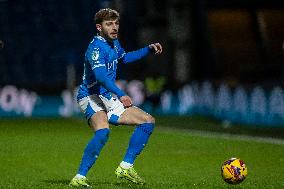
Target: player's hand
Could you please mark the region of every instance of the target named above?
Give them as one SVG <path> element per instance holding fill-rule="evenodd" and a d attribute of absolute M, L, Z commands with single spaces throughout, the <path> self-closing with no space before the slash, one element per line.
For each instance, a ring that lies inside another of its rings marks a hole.
<path fill-rule="evenodd" d="M 161 54 L 162 52 L 162 47 L 160 43 L 152 43 L 154 44 L 150 44 L 149 47 L 149 48 L 154 51 L 155 54 Z"/>
<path fill-rule="evenodd" d="M 133 104 L 132 99 L 128 96 L 121 96 L 123 97 L 119 97 L 121 98 L 119 99 L 125 108 L 127 108 L 133 106 Z"/>

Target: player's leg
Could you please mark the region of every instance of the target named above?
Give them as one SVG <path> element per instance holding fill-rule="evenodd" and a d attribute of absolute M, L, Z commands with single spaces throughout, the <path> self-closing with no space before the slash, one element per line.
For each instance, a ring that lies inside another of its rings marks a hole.
<path fill-rule="evenodd" d="M 133 165 L 136 158 L 141 152 L 146 144 L 147 144 L 149 138 L 152 133 L 154 127 L 155 121 L 155 120 L 151 115 L 136 107 L 131 107 L 127 109 L 126 109 L 124 113 L 121 116 L 118 122 L 121 124 L 133 125 L 137 125 L 130 139 L 128 148 L 124 158 L 122 164 L 126 161 L 125 166 L 129 165 L 128 167 Z"/>
<path fill-rule="evenodd" d="M 83 156 L 76 176 L 71 180 L 70 185 L 73 186 L 82 186 L 87 187 L 91 186 L 87 182 L 86 176 L 91 167 L 93 166 L 101 151 L 108 139 L 109 133 L 109 127 L 107 115 L 104 107 L 102 101 L 96 96 L 93 97 L 89 97 L 79 102 L 80 107 L 85 114 L 88 120 L 89 125 L 94 132 L 94 135 L 85 148 Z"/>
<path fill-rule="evenodd" d="M 137 126 L 130 140 L 129 145 L 124 160 L 115 172 L 118 177 L 127 179 L 135 183 L 143 184 L 144 182 L 138 175 L 134 169 L 133 166 L 134 161 L 143 149 L 147 143 L 148 139 L 152 132 L 154 126 L 155 120 L 151 115 L 147 113 L 136 107 L 124 108 L 122 103 L 117 99 L 114 98 L 108 99 L 104 97 L 100 97 L 106 106 L 108 111 L 107 115 L 110 123 L 117 125 L 122 124 L 133 125 L 137 125 Z"/>
<path fill-rule="evenodd" d="M 155 123 L 155 118 L 151 115 L 145 112 L 139 108 L 134 106 L 128 108 L 123 112 L 118 121 L 119 124 L 134 125 L 146 123 Z"/>
<path fill-rule="evenodd" d="M 109 126 L 106 113 L 103 111 L 99 111 L 92 116 L 89 122 L 90 126 L 93 130 L 94 131 L 94 135 L 87 145 L 84 151 L 84 152 L 80 166 L 78 172 L 79 175 L 86 176 L 89 170 L 93 165 L 98 157 L 100 153 L 100 152 L 107 141 L 109 136 Z"/>
<path fill-rule="evenodd" d="M 151 115 L 136 107 L 130 107 L 129 109 L 128 107 L 120 117 L 118 121 L 119 124 L 136 125 L 137 125 L 130 139 L 128 148 L 125 155 L 123 160 L 120 164 L 116 171 L 116 174 L 118 177 L 125 178 L 139 184 L 143 184 L 144 183 L 143 179 L 140 178 L 137 173 L 134 169 L 133 166 L 134 162 L 137 157 L 142 151 L 147 143 L 149 138 L 153 131 L 155 120 Z"/>

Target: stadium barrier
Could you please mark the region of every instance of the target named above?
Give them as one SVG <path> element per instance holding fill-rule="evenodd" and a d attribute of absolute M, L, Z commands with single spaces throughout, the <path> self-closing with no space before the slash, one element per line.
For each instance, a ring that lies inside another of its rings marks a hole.
<path fill-rule="evenodd" d="M 276 87 L 269 91 L 265 91 L 258 85 L 250 91 L 241 86 L 239 86 L 234 89 L 230 89 L 226 84 L 222 84 L 216 88 L 208 81 L 201 83 L 194 82 L 185 86 L 177 91 L 163 91 L 159 96 L 160 103 L 156 105 L 152 103 L 150 98 L 146 95 L 143 82 L 135 80 L 130 82 L 122 81 L 118 81 L 118 85 L 126 91 L 133 98 L 134 104 L 151 113 L 162 115 L 196 115 L 194 114 L 209 116 L 229 122 L 239 123 L 251 125 L 260 125 L 272 127 L 280 127 L 284 126 L 284 93 L 282 87 Z M 76 92 L 66 90 L 62 91 L 61 96 L 41 96 L 32 91 L 28 91 L 24 89 L 19 89 L 14 86 L 8 85 L 0 88 L 0 117 L 65 117 L 75 116 L 80 114 L 74 95 Z"/>

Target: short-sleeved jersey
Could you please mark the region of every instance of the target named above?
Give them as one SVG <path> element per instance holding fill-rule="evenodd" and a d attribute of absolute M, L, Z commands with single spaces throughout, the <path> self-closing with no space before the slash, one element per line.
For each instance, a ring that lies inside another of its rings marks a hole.
<path fill-rule="evenodd" d="M 100 84 L 97 82 L 96 77 L 93 70 L 99 67 L 105 67 L 107 72 L 107 76 L 109 80 L 115 82 L 116 76 L 116 72 L 118 61 L 125 55 L 125 51 L 120 45 L 119 41 L 115 40 L 111 43 L 107 42 L 103 37 L 99 36 L 95 36 L 89 45 L 85 54 L 84 68 L 83 81 L 79 89 L 77 98 L 78 100 L 90 95 L 95 94 L 102 95 L 107 98 L 111 98 L 111 93 L 107 90 Z"/>

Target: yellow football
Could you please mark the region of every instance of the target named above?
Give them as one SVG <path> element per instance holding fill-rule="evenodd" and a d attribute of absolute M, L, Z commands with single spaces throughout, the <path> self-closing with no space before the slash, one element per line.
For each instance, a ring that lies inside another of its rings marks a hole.
<path fill-rule="evenodd" d="M 236 158 L 232 158 L 228 160 L 227 160 L 222 164 L 221 169 L 221 174 L 224 181 L 230 184 L 238 184 L 242 182 L 247 176 L 248 170 L 247 172 L 247 168 L 243 160 Z"/>

